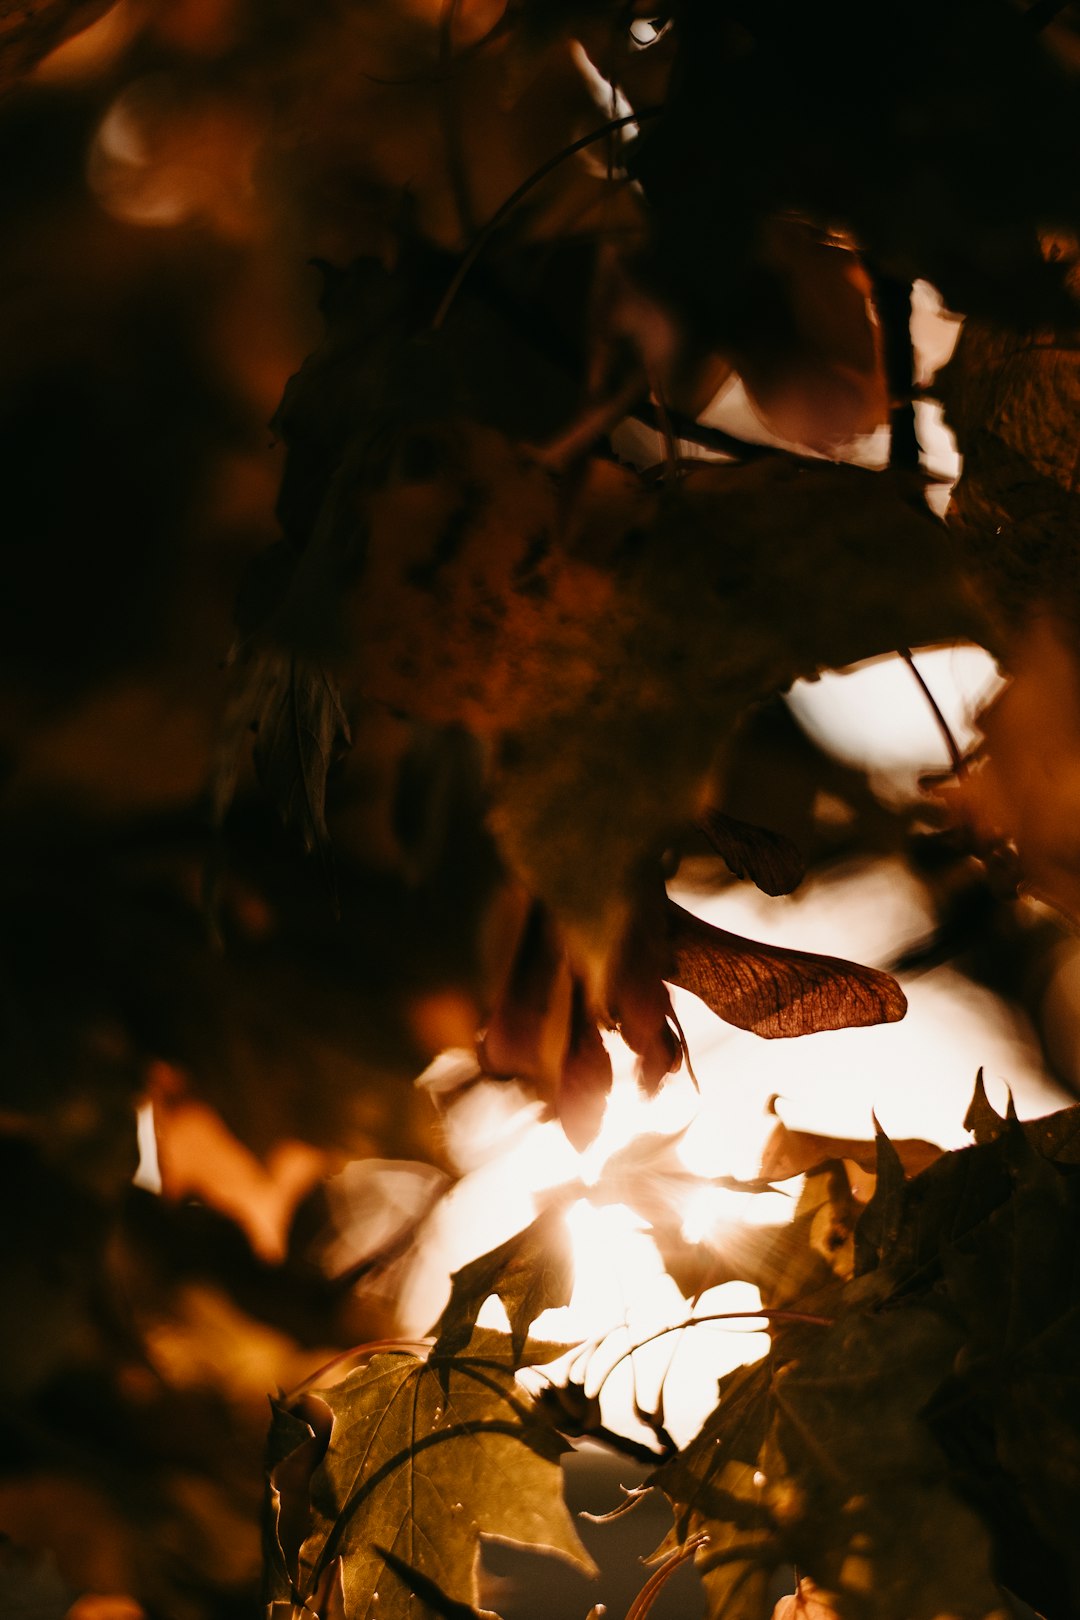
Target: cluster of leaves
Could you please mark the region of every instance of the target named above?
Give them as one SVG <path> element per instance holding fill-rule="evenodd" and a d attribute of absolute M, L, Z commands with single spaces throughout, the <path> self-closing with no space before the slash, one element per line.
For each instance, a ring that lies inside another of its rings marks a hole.
<path fill-rule="evenodd" d="M 1072 1528 L 1080 1484 L 1075 1439 L 1077 1141 L 1080 1113 L 1075 1107 L 1024 1125 L 991 1109 L 980 1080 L 967 1121 L 976 1143 L 950 1154 L 878 1136 L 876 1146 L 779 1133 L 771 1148 L 772 1170 L 805 1172 L 792 1224 L 737 1241 L 697 1286 L 736 1276 L 757 1282 L 772 1341 L 767 1356 L 721 1379 L 718 1406 L 689 1445 L 676 1452 L 657 1418 L 654 1430 L 667 1451 L 647 1483 L 669 1498 L 675 1519 L 635 1613 L 646 1613 L 664 1578 L 693 1556 L 715 1620 L 769 1620 L 777 1576 L 794 1567 L 821 1615 L 902 1620 L 947 1614 L 982 1620 L 1008 1612 L 1011 1592 L 1052 1620 L 1075 1613 L 1080 1577 Z M 546 1547 L 590 1569 L 567 1519 L 559 1488 L 559 1449 L 582 1433 L 624 1444 L 601 1427 L 598 1401 L 580 1384 L 550 1385 L 534 1398 L 514 1378 L 519 1365 L 542 1366 L 567 1349 L 528 1338 L 528 1327 L 543 1310 L 568 1303 L 573 1282 L 562 1212 L 582 1187 L 564 1189 L 528 1229 L 459 1272 L 432 1345 L 368 1347 L 345 1378 L 275 1406 L 269 1477 L 270 1595 L 273 1615 L 475 1614 L 479 1547 L 485 1535 Z M 680 1180 L 671 1142 L 659 1138 L 618 1154 L 588 1197 L 625 1200 L 640 1209 L 687 1294 L 694 1291 L 667 1240 Z M 489 1295 L 501 1299 L 512 1327 L 509 1336 L 475 1326 Z M 875 1165 L 868 1202 L 853 1197 L 854 1157 Z"/>
<path fill-rule="evenodd" d="M 474 1037 L 485 1072 L 529 1082 L 579 1145 L 595 1136 L 611 1075 L 600 1030 L 618 1027 L 653 1089 L 685 1054 L 666 986 L 683 985 L 733 1025 L 769 1039 L 899 1018 L 904 994 L 878 969 L 724 934 L 668 902 L 663 883 L 682 850 L 709 842 L 732 874 L 786 894 L 803 870 L 788 839 L 740 816 L 757 718 L 795 678 L 910 645 L 974 634 L 1018 674 L 986 724 L 988 753 L 953 784 L 969 853 L 1076 913 L 1080 735 L 1076 519 L 1076 31 L 1048 0 L 888 0 L 870 28 L 855 1 L 679 0 L 661 15 L 622 0 L 165 5 L 119 12 L 95 89 L 32 89 L 9 116 L 13 287 L 41 289 L 38 259 L 63 266 L 69 288 L 4 318 L 12 366 L 11 569 L 3 614 L 3 1136 L 7 1293 L 27 1300 L 3 1373 L 3 1524 L 17 1540 L 59 1546 L 53 1525 L 87 1518 L 109 1559 L 68 1547 L 49 1613 L 83 1589 L 126 1591 L 160 1615 L 231 1614 L 251 1598 L 257 1410 L 207 1369 L 231 1334 L 265 1348 L 266 1382 L 290 1383 L 296 1355 L 390 1327 L 348 1288 L 368 1261 L 368 1231 L 333 1277 L 300 1252 L 334 1156 L 426 1151 L 398 1083 L 439 1045 Z M 1060 1530 L 1075 1504 L 1071 1116 L 1032 1132 L 978 1105 L 976 1146 L 904 1178 L 882 1142 L 874 1198 L 862 1211 L 839 1164 L 864 1157 L 854 1144 L 775 1142 L 764 1176 L 811 1170 L 792 1229 L 721 1256 L 685 1241 L 676 1205 L 686 1176 L 654 1143 L 627 1150 L 591 1195 L 638 1208 L 687 1299 L 728 1278 L 757 1282 L 774 1329 L 768 1360 L 729 1379 L 702 1436 L 658 1473 L 677 1523 L 658 1575 L 694 1554 L 716 1616 L 765 1614 L 770 1572 L 792 1562 L 842 1616 L 990 1615 L 1010 1587 L 1053 1618 L 1080 1603 L 1074 1550 Z M 519 1237 L 462 1272 L 430 1352 L 387 1346 L 337 1386 L 278 1406 L 271 1444 L 270 1600 L 278 1614 L 474 1613 L 478 1537 L 517 1537 L 583 1561 L 558 1491 L 564 1439 L 596 1425 L 588 1397 L 531 1399 L 515 1381 L 533 1318 L 570 1289 L 561 1203 Z M 913 427 L 908 291 L 921 276 L 969 321 L 937 391 L 965 460 L 946 526 L 928 508 Z M 286 449 L 275 542 L 251 562 L 240 597 L 228 703 L 216 670 L 233 583 L 273 530 L 261 437 L 263 352 L 273 392 L 304 351 L 276 278 L 311 255 L 322 262 L 324 335 L 287 385 L 274 425 Z M 0 1 L 0 82 L 13 81 L 105 8 L 98 0 Z M 169 252 L 133 246 L 132 219 L 162 218 L 155 165 L 212 238 Z M 137 1102 L 156 1106 L 166 1201 L 131 1191 Z M 747 439 L 697 419 L 720 385 L 740 381 Z M 240 461 L 257 494 L 230 529 L 211 495 Z M 314 873 L 251 806 L 253 769 Z M 843 464 L 891 422 L 888 468 Z M 504 937 L 481 972 L 481 917 L 494 895 Z M 508 1338 L 475 1326 L 489 1293 L 506 1305 Z M 59 224 L 37 218 L 32 176 L 63 200 Z M 248 321 L 245 365 L 208 358 Z M 88 139 L 97 193 L 125 222 L 106 225 L 83 180 Z M 23 117 L 45 153 L 23 188 Z M 274 1199 L 258 1218 L 240 1183 Z"/>

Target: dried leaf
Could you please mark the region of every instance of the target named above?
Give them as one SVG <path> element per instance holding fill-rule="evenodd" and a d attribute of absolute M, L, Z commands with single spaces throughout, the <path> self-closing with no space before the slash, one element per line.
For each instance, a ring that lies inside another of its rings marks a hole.
<path fill-rule="evenodd" d="M 551 1549 L 587 1571 L 593 1568 L 576 1535 L 562 1499 L 559 1456 L 563 1448 L 553 1431 L 535 1416 L 532 1402 L 516 1383 L 509 1341 L 501 1335 L 477 1332 L 463 1357 L 422 1360 L 404 1353 L 379 1354 L 340 1385 L 318 1393 L 334 1413 L 330 1450 L 312 1477 L 313 1527 L 301 1551 L 302 1588 L 310 1592 L 331 1560 L 342 1557 L 346 1620 L 375 1615 L 405 1620 L 414 1612 L 411 1584 L 377 1549 L 393 1553 L 402 1567 L 432 1583 L 450 1604 L 478 1607 L 476 1564 L 481 1534 Z"/>
<path fill-rule="evenodd" d="M 775 896 L 789 893 L 799 885 L 805 872 L 805 863 L 794 843 L 783 835 L 734 818 L 711 808 L 701 819 L 702 829 L 734 875 L 749 880 L 765 893 Z"/>
<path fill-rule="evenodd" d="M 764 1146 L 759 1173 L 763 1180 L 776 1181 L 818 1170 L 829 1161 L 847 1160 L 872 1173 L 877 1170 L 877 1146 L 873 1140 L 828 1137 L 809 1132 L 794 1131 L 779 1121 Z M 917 1174 L 945 1151 L 936 1144 L 918 1139 L 900 1139 L 891 1143 L 908 1175 Z"/>
<path fill-rule="evenodd" d="M 893 1022 L 905 1016 L 907 999 L 891 975 L 855 963 L 747 940 L 712 926 L 672 903 L 669 907 L 670 981 L 695 994 L 725 1021 L 766 1038 L 787 1038 L 820 1031 Z"/>
<path fill-rule="evenodd" d="M 870 280 L 858 255 L 847 245 L 829 239 L 803 222 L 776 216 L 761 223 L 744 284 L 733 288 L 728 316 L 731 336 L 723 348 L 745 384 L 752 404 L 771 431 L 787 442 L 827 451 L 872 431 L 888 419 L 888 403 L 879 327 L 872 310 Z"/>

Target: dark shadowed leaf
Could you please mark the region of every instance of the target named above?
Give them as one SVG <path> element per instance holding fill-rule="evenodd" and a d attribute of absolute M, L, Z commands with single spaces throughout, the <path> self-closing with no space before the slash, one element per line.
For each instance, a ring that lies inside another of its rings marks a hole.
<path fill-rule="evenodd" d="M 872 1270 L 885 1254 L 893 1249 L 899 1235 L 905 1211 L 905 1167 L 895 1146 L 878 1126 L 876 1130 L 875 1185 L 873 1197 L 863 1213 L 855 1230 L 855 1262 L 858 1274 Z"/>
<path fill-rule="evenodd" d="M 1005 1123 L 990 1103 L 985 1088 L 983 1073 L 981 1067 L 976 1078 L 974 1093 L 963 1121 L 966 1130 L 973 1135 L 975 1142 L 980 1145 L 994 1140 L 1000 1133 Z"/>
<path fill-rule="evenodd" d="M 905 1016 L 907 999 L 891 975 L 852 962 L 747 940 L 712 926 L 672 903 L 669 907 L 670 981 L 698 996 L 723 1020 L 766 1038 L 786 1038 L 822 1031 L 892 1022 Z"/>
<path fill-rule="evenodd" d="M 960 1340 L 955 1326 L 934 1309 L 912 1308 L 878 1315 L 850 1312 L 828 1327 L 800 1329 L 773 1375 L 770 1435 L 761 1459 L 765 1500 L 780 1519 L 792 1561 L 822 1588 L 837 1594 L 840 1614 L 876 1620 L 933 1620 L 941 1614 L 983 1618 L 1002 1609 L 1002 1598 L 991 1576 L 991 1540 L 976 1515 L 951 1488 L 948 1463 L 920 1414 L 949 1376 Z"/>
<path fill-rule="evenodd" d="M 270 648 L 255 655 L 242 670 L 232 698 L 214 786 L 215 806 L 219 819 L 225 814 L 233 794 L 245 733 L 255 731 L 254 758 L 259 778 L 286 826 L 296 827 L 305 851 L 325 850 L 330 842 L 326 822 L 326 784 L 330 766 L 352 739 L 337 683 L 327 669 L 317 663 Z"/>
<path fill-rule="evenodd" d="M 749 880 L 765 893 L 774 896 L 789 893 L 797 887 L 805 872 L 805 863 L 795 844 L 782 834 L 734 818 L 711 808 L 700 820 L 702 829 L 734 875 Z"/>
<path fill-rule="evenodd" d="M 674 1527 L 654 1557 L 666 1556 L 702 1534 L 708 1536 L 708 1545 L 698 1548 L 696 1562 L 706 1593 L 710 1620 L 766 1620 L 772 1609 L 768 1598 L 769 1574 L 784 1560 L 757 1475 L 759 1457 L 767 1432 L 772 1372 L 765 1362 L 737 1369 L 720 1381 L 718 1406 L 697 1437 L 654 1475 L 654 1481 L 669 1499 L 674 1513 Z"/>
<path fill-rule="evenodd" d="M 0 91 L 5 90 L 26 74 L 47 54 L 66 39 L 86 28 L 111 7 L 113 0 L 35 0 L 31 5 L 22 0 L 2 0 L 0 7 Z"/>
<path fill-rule="evenodd" d="M 1002 620 L 1014 626 L 1034 608 L 1046 602 L 1075 622 L 1080 608 L 1080 581 L 1076 561 L 1080 519 L 1075 456 L 1075 422 L 1080 393 L 1080 342 L 1075 331 L 1020 332 L 970 319 L 965 322 L 955 353 L 935 382 L 963 457 L 963 470 L 953 494 L 947 519 L 965 546 L 972 569 Z"/>
<path fill-rule="evenodd" d="M 511 1325 L 511 1347 L 515 1365 L 522 1360 L 531 1323 L 545 1310 L 568 1305 L 573 1287 L 573 1255 L 560 1201 L 548 1206 L 528 1227 L 486 1255 L 479 1257 L 453 1274 L 451 1298 L 436 1327 L 438 1357 L 455 1356 L 469 1343 L 483 1302 L 494 1294 L 502 1301 Z"/>
<path fill-rule="evenodd" d="M 1080 1106 L 1073 1106 L 1042 1117 L 1023 1121 L 1020 1127 L 1026 1140 L 1042 1155 L 1058 1163 L 1067 1164 L 1080 1164 Z M 1016 1117 L 1012 1112 L 1006 1117 L 999 1116 L 987 1097 L 980 1069 L 972 1101 L 964 1120 L 965 1128 L 972 1133 L 978 1145 L 999 1140 Z"/>

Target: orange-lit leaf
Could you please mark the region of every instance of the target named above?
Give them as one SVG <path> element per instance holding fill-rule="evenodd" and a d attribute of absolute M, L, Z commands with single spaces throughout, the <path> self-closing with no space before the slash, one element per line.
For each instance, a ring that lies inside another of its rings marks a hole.
<path fill-rule="evenodd" d="M 485 1072 L 497 1078 L 538 1078 L 556 1067 L 566 1046 L 570 977 L 550 914 L 540 902 L 532 903 L 514 951 L 509 974 L 486 1027 L 478 1042 L 478 1058 Z"/>
<path fill-rule="evenodd" d="M 583 983 L 577 979 L 573 985 L 568 1043 L 557 1086 L 556 1109 L 567 1138 L 579 1150 L 584 1149 L 595 1137 L 600 1127 L 612 1081 L 611 1061 L 594 1018 L 589 1013 Z"/>
<path fill-rule="evenodd" d="M 92 23 L 110 7 L 112 0 L 35 0 L 31 5 L 22 0 L 3 0 L 0 4 L 0 91 L 13 84 L 54 48 Z"/>

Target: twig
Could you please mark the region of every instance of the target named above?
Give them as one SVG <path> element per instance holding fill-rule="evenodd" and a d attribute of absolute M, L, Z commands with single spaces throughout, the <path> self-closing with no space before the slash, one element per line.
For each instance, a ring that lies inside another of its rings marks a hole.
<path fill-rule="evenodd" d="M 763 1320 L 827 1327 L 834 1325 L 833 1319 L 814 1314 L 780 1309 L 763 1308 L 714 1313 L 689 1318 L 656 1331 L 619 1354 L 604 1374 L 599 1387 L 600 1389 L 617 1367 L 647 1345 L 669 1334 L 706 1323 L 741 1320 Z"/>
<path fill-rule="evenodd" d="M 910 649 L 902 646 L 898 651 L 920 688 L 932 712 L 945 743 L 954 773 L 958 778 L 963 778 L 966 773 L 965 761 L 950 726 L 925 679 L 915 663 Z"/>
<path fill-rule="evenodd" d="M 613 119 L 560 150 L 534 171 L 503 201 L 481 229 L 466 252 L 449 284 L 432 321 L 432 331 L 440 329 L 464 281 L 492 237 L 531 191 L 567 159 L 619 129 L 659 116 L 663 108 L 651 108 Z"/>

